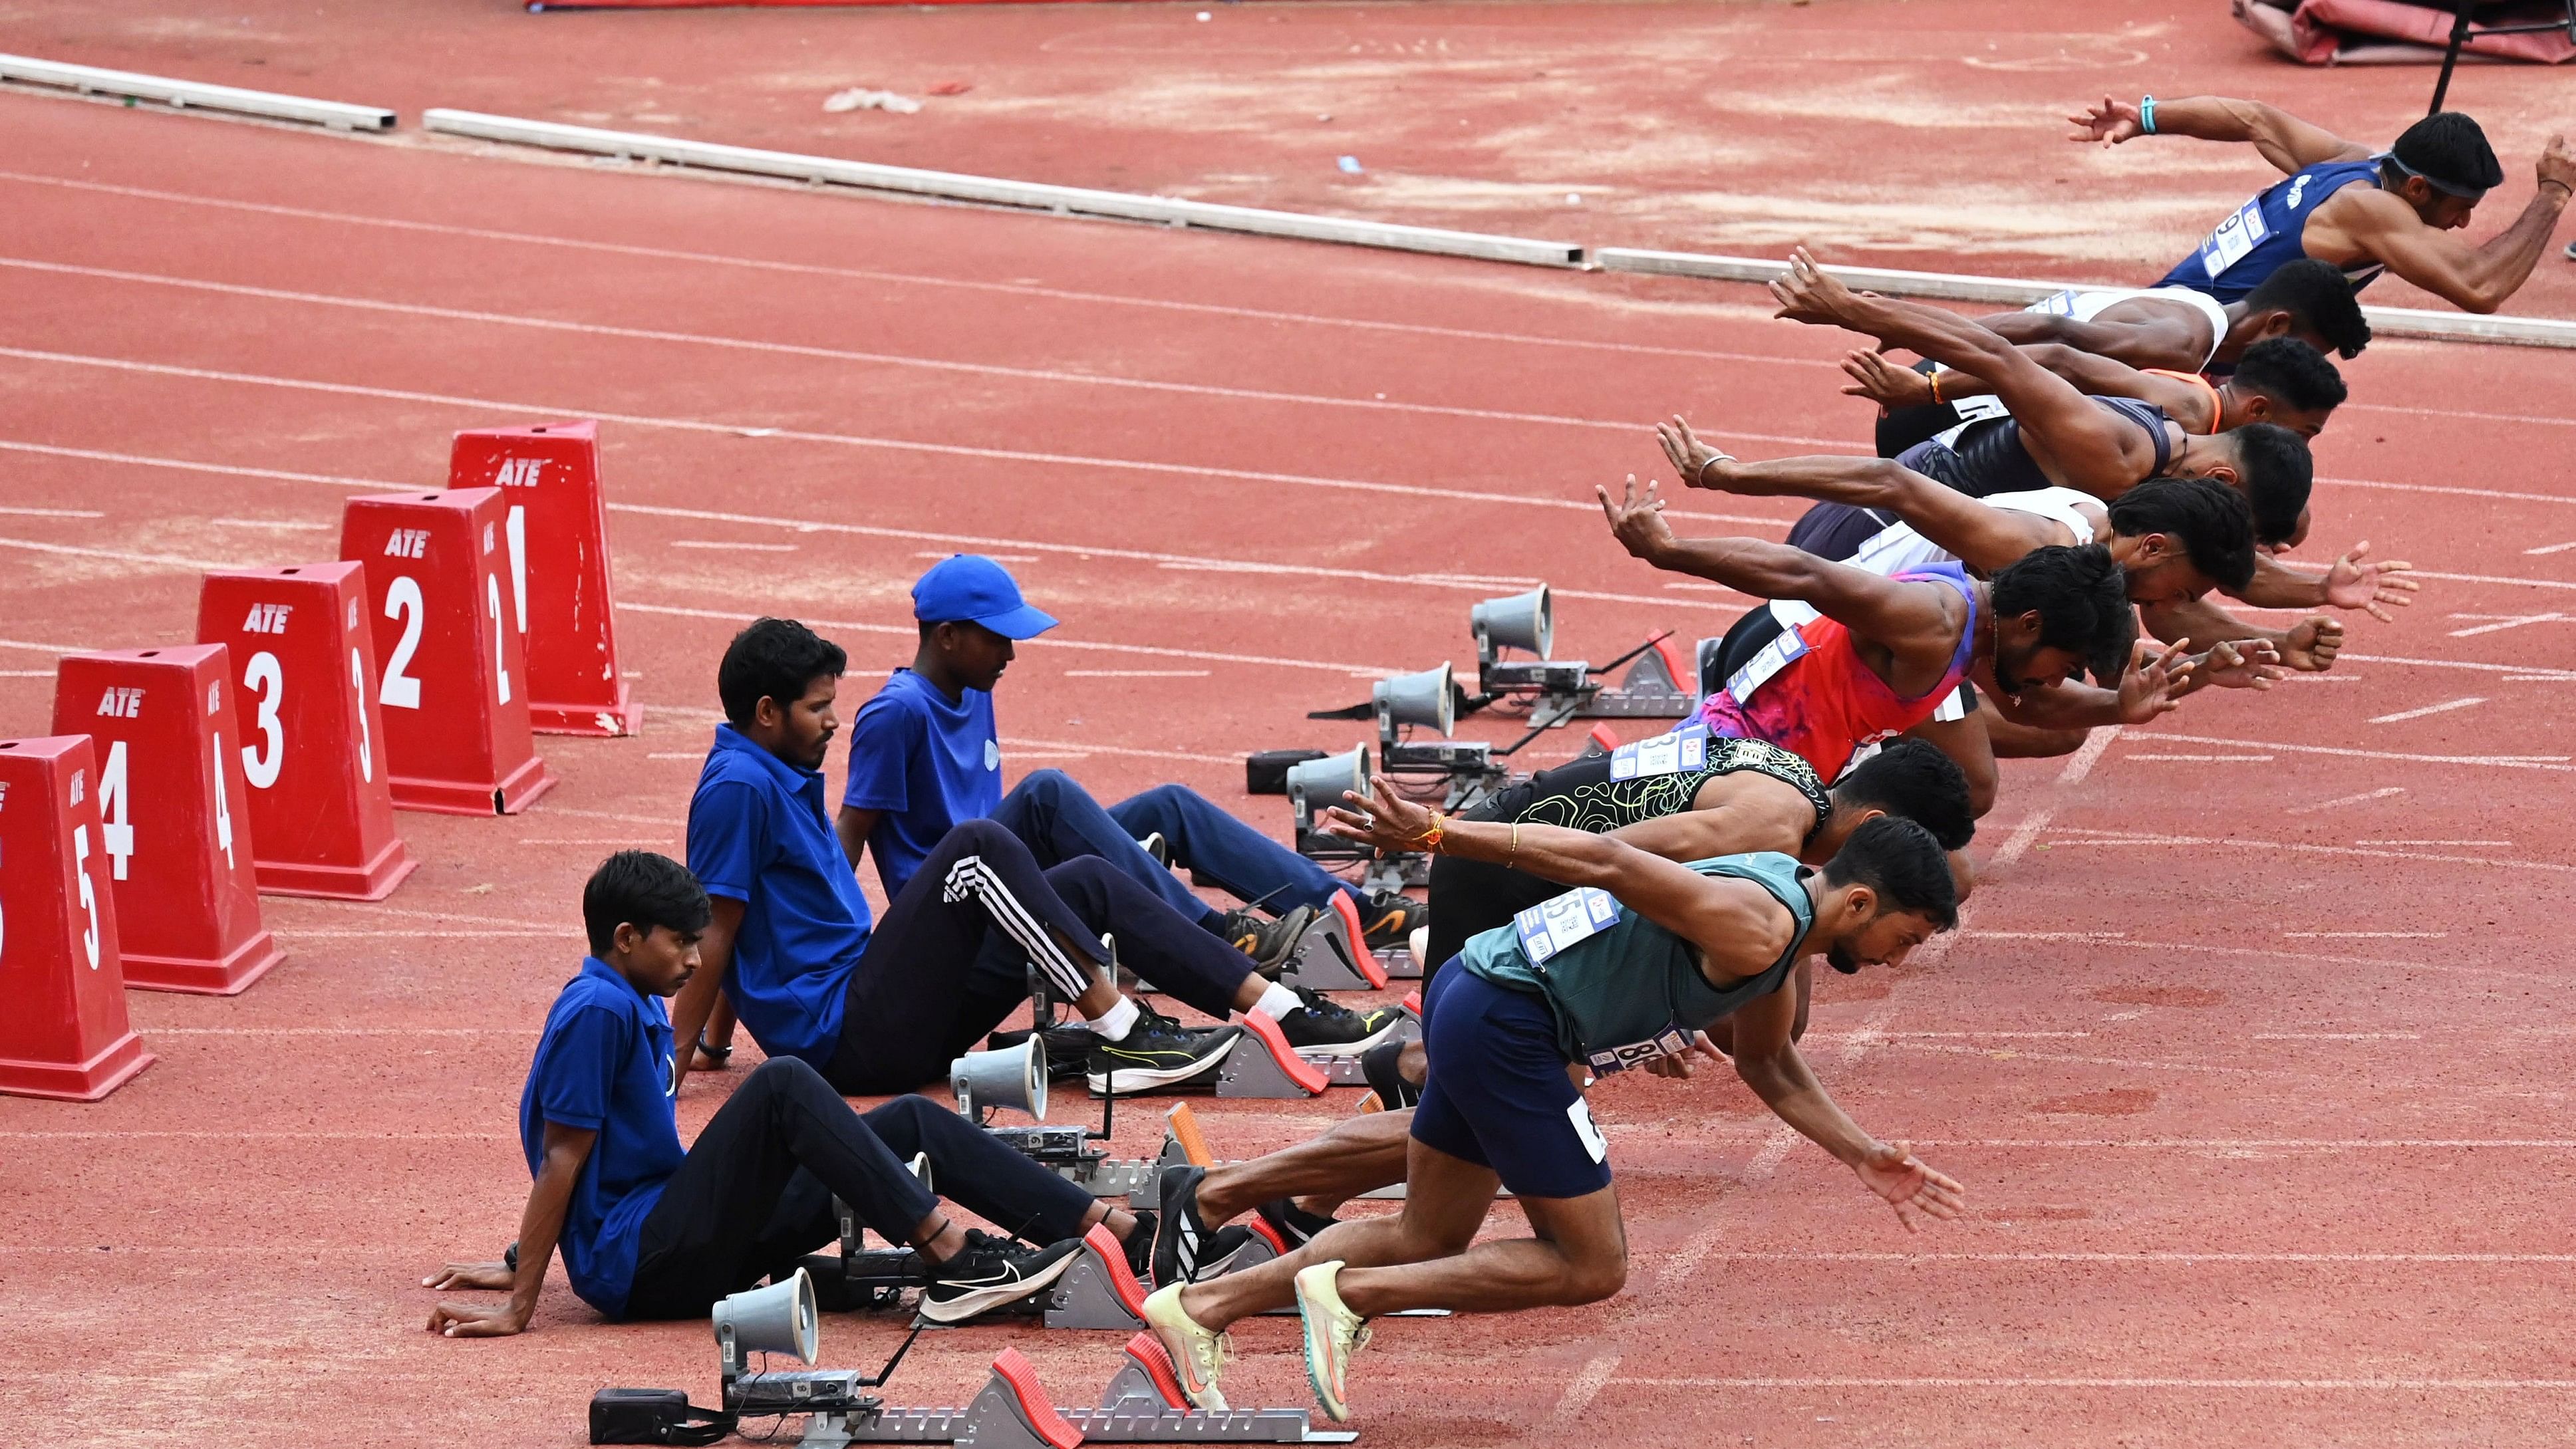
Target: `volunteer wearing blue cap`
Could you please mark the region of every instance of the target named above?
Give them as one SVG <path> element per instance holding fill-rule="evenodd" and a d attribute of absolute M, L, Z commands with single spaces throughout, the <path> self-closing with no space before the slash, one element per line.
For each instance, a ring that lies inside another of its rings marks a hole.
<path fill-rule="evenodd" d="M 2357 290 L 2386 270 L 2473 313 L 2494 313 L 2523 284 L 2544 251 L 2576 185 L 2576 157 L 2562 136 L 2552 135 L 2538 160 L 2536 194 L 2511 226 L 2480 245 L 2454 239 L 2487 192 L 2504 181 L 2504 173 L 2476 120 L 2461 112 L 2437 112 L 2413 123 L 2384 151 L 2341 137 L 2261 102 L 2217 97 L 2143 98 L 2134 104 L 2109 98 L 2075 118 L 2074 139 L 2115 145 L 2149 135 L 2249 143 L 2285 177 L 2232 213 L 2159 284 L 2202 291 L 2223 303 L 2239 301 L 2285 263 L 2311 256 L 2339 266 Z"/>
<path fill-rule="evenodd" d="M 954 554 L 927 570 L 912 590 L 921 643 L 911 667 L 895 670 L 853 725 L 850 775 L 836 827 L 853 861 L 871 849 L 888 894 L 900 890 L 932 846 L 960 821 L 990 817 L 1026 842 L 1043 866 L 1090 855 L 1105 860 L 1184 914 L 1273 969 L 1312 916 L 1339 892 L 1350 893 L 1372 946 L 1395 944 L 1428 919 L 1423 904 L 1397 893 L 1360 893 L 1183 785 L 1165 784 L 1104 808 L 1074 780 L 1054 768 L 1035 771 L 1004 796 L 992 692 L 1015 655 L 1014 644 L 1057 626 L 1057 619 L 1027 604 L 1011 575 L 990 557 Z M 1142 841 L 1158 839 L 1171 863 L 1277 915 L 1269 921 L 1250 909 L 1220 912 L 1201 901 Z"/>

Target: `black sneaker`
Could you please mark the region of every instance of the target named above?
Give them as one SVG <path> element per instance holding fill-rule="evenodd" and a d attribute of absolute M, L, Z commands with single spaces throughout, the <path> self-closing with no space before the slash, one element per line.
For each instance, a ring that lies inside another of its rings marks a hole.
<path fill-rule="evenodd" d="M 1141 1282 L 1152 1284 L 1152 1257 L 1160 1219 L 1156 1210 L 1134 1209 L 1130 1211 L 1139 1225 L 1121 1244 L 1130 1270 Z"/>
<path fill-rule="evenodd" d="M 1092 1093 L 1124 1095 L 1166 1087 L 1214 1072 L 1242 1037 L 1243 1028 L 1231 1024 L 1203 1030 L 1186 1029 L 1173 1019 L 1140 1005 L 1140 1018 L 1121 1042 L 1096 1041 L 1086 1059 L 1086 1082 Z"/>
<path fill-rule="evenodd" d="M 1336 1218 L 1306 1212 L 1296 1207 L 1292 1200 L 1283 1198 L 1259 1205 L 1256 1211 L 1260 1218 L 1273 1229 L 1292 1252 L 1304 1246 L 1315 1236 L 1338 1222 Z"/>
<path fill-rule="evenodd" d="M 1198 1281 L 1232 1257 L 1250 1237 L 1247 1229 L 1239 1226 L 1210 1227 L 1198 1212 L 1197 1189 L 1207 1170 L 1191 1164 L 1164 1168 L 1158 1182 L 1160 1216 L 1152 1242 L 1152 1280 L 1157 1287 Z"/>
<path fill-rule="evenodd" d="M 1402 1110 L 1417 1105 L 1421 1094 L 1421 1087 L 1404 1080 L 1399 1071 L 1399 1059 L 1405 1042 L 1387 1039 L 1361 1053 L 1360 1060 L 1363 1077 L 1377 1095 L 1382 1107 L 1388 1110 Z"/>
<path fill-rule="evenodd" d="M 1063 1275 L 1083 1249 L 1082 1239 L 1068 1239 L 1043 1248 L 1026 1247 L 976 1230 L 966 1232 L 967 1247 L 953 1258 L 929 1268 L 929 1283 L 918 1306 L 919 1315 L 937 1323 L 955 1324 L 1046 1289 Z"/>
<path fill-rule="evenodd" d="M 1252 959 L 1256 970 L 1264 976 L 1276 980 L 1288 963 L 1297 944 L 1318 913 L 1311 907 L 1300 906 L 1274 918 L 1266 918 L 1248 907 L 1225 912 L 1217 933 Z"/>
<path fill-rule="evenodd" d="M 1364 932 L 1364 943 L 1371 950 L 1387 949 L 1408 944 L 1413 932 L 1428 925 L 1430 914 L 1427 903 L 1393 891 L 1370 891 L 1360 902 L 1359 912 Z"/>
<path fill-rule="evenodd" d="M 1293 987 L 1304 1006 L 1279 1018 L 1277 1023 L 1290 1046 L 1309 1056 L 1344 1057 L 1359 1055 L 1380 1042 L 1405 1019 L 1399 1008 L 1379 1007 L 1356 1012 L 1332 1002 L 1310 988 Z"/>

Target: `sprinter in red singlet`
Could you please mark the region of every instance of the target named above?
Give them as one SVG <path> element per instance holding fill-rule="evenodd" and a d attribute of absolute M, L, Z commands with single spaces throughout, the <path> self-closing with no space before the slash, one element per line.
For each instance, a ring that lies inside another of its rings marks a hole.
<path fill-rule="evenodd" d="M 1787 545 L 1746 538 L 1680 540 L 1671 533 L 1655 483 L 1639 490 L 1632 475 L 1621 498 L 1596 490 L 1614 533 L 1631 554 L 1663 569 L 1704 578 L 1764 599 L 1798 599 L 1813 605 L 1823 616 L 1776 637 L 1703 702 L 1700 718 L 1721 736 L 1764 739 L 1801 756 L 1828 782 L 1838 777 L 1861 749 L 1919 725 L 1965 680 L 1973 681 L 2009 719 L 2053 730 L 2145 721 L 2176 707 L 2172 696 L 2188 678 L 2187 641 L 2177 642 L 2147 666 L 2123 671 L 2137 632 L 2120 567 L 2100 545 L 2040 548 L 1984 582 L 1953 565 L 1933 566 L 1889 577 L 1823 559 Z M 2074 682 L 2087 666 L 2121 683 L 2116 693 Z"/>

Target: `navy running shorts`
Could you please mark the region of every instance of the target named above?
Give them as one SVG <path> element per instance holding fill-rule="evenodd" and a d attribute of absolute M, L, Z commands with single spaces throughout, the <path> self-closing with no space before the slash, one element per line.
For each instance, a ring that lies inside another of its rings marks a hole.
<path fill-rule="evenodd" d="M 1539 996 L 1498 987 L 1451 961 L 1438 973 L 1425 1003 L 1425 1038 L 1430 1070 L 1410 1127 L 1411 1137 L 1436 1150 L 1494 1170 L 1506 1188 L 1519 1197 L 1576 1198 L 1611 1186 L 1606 1144 L 1569 1076 L 1551 1013 Z"/>

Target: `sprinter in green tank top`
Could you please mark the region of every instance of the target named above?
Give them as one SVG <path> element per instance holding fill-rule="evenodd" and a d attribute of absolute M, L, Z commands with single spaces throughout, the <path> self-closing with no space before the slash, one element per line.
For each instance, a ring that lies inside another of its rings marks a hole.
<path fill-rule="evenodd" d="M 1953 1218 L 1965 1203 L 1959 1184 L 1857 1126 L 1825 1093 L 1790 1041 L 1795 992 L 1784 990 L 1800 960 L 1819 954 L 1840 971 L 1893 963 L 1956 919 L 1956 891 L 1944 851 L 1920 824 L 1888 817 L 1866 823 L 1819 872 L 1771 852 L 1676 864 L 1605 836 L 1556 827 L 1447 819 L 1397 797 L 1380 781 L 1374 798 L 1329 811 L 1324 829 L 1387 849 L 1423 850 L 1522 868 L 1575 889 L 1467 943 L 1455 970 L 1441 972 L 1425 1005 L 1431 1071 L 1412 1129 L 1402 1214 L 1338 1223 L 1280 1259 L 1203 1283 L 1167 1283 L 1148 1298 L 1143 1315 L 1171 1351 L 1185 1391 L 1203 1409 L 1225 1406 L 1218 1384 L 1232 1321 L 1294 1302 L 1303 1316 L 1307 1372 L 1319 1403 L 1336 1422 L 1349 1417 L 1344 1373 L 1372 1315 L 1423 1306 L 1484 1313 L 1593 1302 L 1617 1292 L 1626 1274 L 1624 1233 L 1604 1143 L 1571 1076 L 1641 1066 L 1671 1070 L 1708 1046 L 1699 1029 L 1731 1014 L 1735 1071 L 1783 1120 L 1842 1160 L 1912 1228 L 1917 1213 Z M 1498 1186 L 1513 1190 L 1535 1235 L 1474 1244 Z"/>

